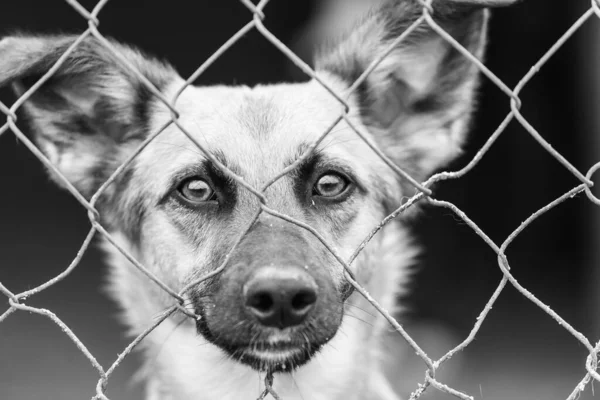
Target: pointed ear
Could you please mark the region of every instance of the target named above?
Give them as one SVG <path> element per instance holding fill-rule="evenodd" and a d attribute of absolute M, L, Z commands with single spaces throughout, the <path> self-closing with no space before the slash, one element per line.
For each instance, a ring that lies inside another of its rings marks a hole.
<path fill-rule="evenodd" d="M 474 91 L 477 83 L 478 70 L 472 63 L 424 22 L 393 49 L 369 75 L 353 94 L 360 110 L 360 118 L 382 147 L 397 163 L 418 179 L 422 179 L 458 155 L 463 142 L 473 104 Z M 364 18 L 347 37 L 335 46 L 323 52 L 316 60 L 317 71 L 333 74 L 350 85 L 376 60 L 385 53 L 395 40 L 422 15 L 423 6 L 416 0 L 390 0 Z M 470 4 L 439 0 L 433 2 L 433 18 L 439 25 L 478 59 L 482 58 L 485 42 L 488 11 Z"/>
<path fill-rule="evenodd" d="M 35 141 L 41 150 L 66 178 L 86 196 L 90 197 L 147 134 L 150 109 L 156 101 L 150 91 L 142 84 L 138 75 L 121 66 L 112 52 L 104 47 L 94 38 L 87 38 L 77 46 L 51 78 L 47 81 L 24 103 L 23 108 L 32 128 Z M 19 36 L 6 38 L 0 41 L 0 88 L 11 83 L 14 90 L 21 95 L 49 70 L 76 40 L 76 36 Z M 146 78 L 160 90 L 179 77 L 170 66 L 144 56 L 136 50 L 113 42 L 113 46 Z"/>

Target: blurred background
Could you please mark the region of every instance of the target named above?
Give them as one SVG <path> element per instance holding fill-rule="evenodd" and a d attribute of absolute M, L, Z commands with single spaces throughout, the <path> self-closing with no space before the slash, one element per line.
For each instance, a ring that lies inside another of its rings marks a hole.
<path fill-rule="evenodd" d="M 439 371 L 442 382 L 480 399 L 566 399 L 585 374 L 586 348 L 509 284 L 490 313 L 475 341 Z M 408 331 L 432 358 L 438 358 L 465 338 L 502 277 L 494 252 L 463 222 L 447 210 L 430 207 L 412 225 L 425 249 L 409 295 L 403 300 L 410 310 L 402 319 Z M 8 132 L 0 137 L 0 282 L 15 293 L 31 288 L 59 274 L 73 259 L 90 227 L 85 210 L 68 194 L 51 185 L 39 161 Z M 596 289 L 600 284 L 598 241 L 600 212 L 584 195 L 579 195 L 538 219 L 516 239 L 507 252 L 513 272 L 518 281 L 594 342 L 600 336 L 599 297 Z M 513 121 L 477 167 L 463 178 L 439 184 L 435 197 L 455 203 L 498 244 L 534 212 L 577 185 L 578 181 L 536 143 L 518 123 Z M 584 173 L 600 158 L 600 19 L 592 17 L 522 91 L 523 115 L 563 155 Z M 251 14 L 238 0 L 192 2 L 180 0 L 160 1 L 125 0 L 109 2 L 100 15 L 100 32 L 170 60 L 185 78 L 251 18 Z M 91 398 L 99 375 L 55 323 L 39 315 L 17 312 L 0 324 L 0 398 L 10 400 L 58 400 Z M 527 0 L 516 6 L 494 12 L 486 65 L 511 88 L 558 38 L 590 7 L 590 0 L 553 1 Z M 116 307 L 103 293 L 105 267 L 100 252 L 92 247 L 69 278 L 26 301 L 29 305 L 53 310 L 76 334 L 103 366 L 109 366 L 129 342 L 116 318 Z M 305 58 L 327 32 L 333 32 L 354 9 L 363 7 L 367 0 L 272 0 L 265 10 L 267 28 Z M 257 32 L 251 31 L 202 75 L 196 84 L 247 84 L 306 79 L 284 56 Z M 64 1 L 21 0 L 0 5 L 0 36 L 16 31 L 47 32 L 82 32 L 88 24 Z M 479 107 L 464 156 L 452 166 L 455 170 L 466 164 L 509 112 L 509 98 L 484 78 Z M 389 376 L 406 398 L 424 378 L 425 366 L 398 340 L 402 369 L 393 368 Z M 109 382 L 108 394 L 111 399 L 142 399 L 142 390 L 131 379 L 140 361 L 134 356 L 127 358 Z M 430 389 L 423 399 L 445 399 L 451 397 Z M 14 100 L 9 90 L 1 90 L 0 101 L 10 105 Z M 591 384 L 580 399 L 593 399 Z M 90 11 L 96 1 L 80 1 Z M 0 315 L 9 304 L 0 300 Z"/>

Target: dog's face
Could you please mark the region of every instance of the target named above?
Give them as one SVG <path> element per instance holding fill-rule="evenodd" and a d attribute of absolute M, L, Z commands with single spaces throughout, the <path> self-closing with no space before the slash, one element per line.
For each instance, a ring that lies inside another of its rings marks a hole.
<path fill-rule="evenodd" d="M 258 368 L 272 367 L 271 362 L 284 369 L 304 363 L 323 344 L 333 337 L 341 321 L 343 301 L 350 292 L 340 264 L 320 241 L 305 229 L 264 213 L 259 217 L 232 254 L 223 273 L 195 287 L 190 294 L 194 310 L 201 317 L 197 323 L 199 333 L 241 361 Z M 129 182 L 137 187 L 132 203 L 143 203 L 143 216 L 138 235 L 142 253 L 164 268 L 161 278 L 174 287 L 178 287 L 219 267 L 235 243 L 252 221 L 260 206 L 260 200 L 201 153 L 177 127 L 168 129 L 138 157 Z M 191 88 L 185 91 L 178 104 L 182 125 L 221 163 L 254 188 L 261 188 L 302 155 L 332 123 L 341 110 L 340 104 L 317 82 L 248 88 Z M 271 185 L 264 194 L 267 205 L 274 210 L 311 226 L 347 258 L 377 221 L 385 216 L 381 193 L 373 188 L 398 186 L 395 175 L 351 129 L 339 124 L 320 146 L 293 171 Z M 171 117 L 165 108 L 153 114 L 152 126 L 160 127 Z M 332 78 L 331 83 L 342 91 L 344 87 Z"/>
<path fill-rule="evenodd" d="M 302 227 L 264 212 L 255 220 L 261 201 L 231 174 L 259 190 L 306 152 L 343 111 L 342 105 L 315 79 L 305 83 L 254 87 L 187 87 L 178 98 L 179 123 L 211 156 L 204 153 L 173 123 L 149 143 L 100 198 L 98 206 L 104 225 L 127 239 L 127 246 L 154 275 L 176 291 L 225 264 L 222 272 L 191 287 L 185 295 L 190 309 L 199 316 L 196 324 L 199 334 L 237 360 L 258 369 L 289 370 L 310 360 L 313 354 L 336 334 L 344 314 L 344 302 L 352 290 L 344 277 L 343 267 L 317 237 Z M 396 1 L 371 14 L 339 44 L 316 58 L 317 76 L 351 104 L 350 121 L 373 143 L 377 143 L 392 160 L 419 180 L 457 155 L 468 120 L 476 78 L 475 66 L 424 25 L 391 52 L 353 93 L 348 88 L 388 47 L 395 37 L 414 21 L 421 9 L 414 1 Z M 146 89 L 138 75 L 120 67 L 113 54 L 92 38 L 84 40 L 67 59 L 54 76 L 24 104 L 38 145 L 58 170 L 88 198 L 143 141 L 170 121 L 172 112 Z M 397 175 L 343 120 L 296 168 L 268 186 L 263 195 L 268 207 L 314 229 L 346 260 L 369 232 L 414 189 Z M 0 41 L 0 86 L 11 81 L 21 93 L 50 68 L 73 41 L 73 37 L 17 37 Z M 481 56 L 486 14 L 470 7 L 439 7 L 436 11 L 440 23 L 473 54 Z M 170 100 L 184 83 L 170 67 L 114 42 L 113 46 Z M 122 301 L 126 308 L 149 307 L 158 313 L 173 302 L 149 280 L 146 287 L 135 289 L 144 299 Z M 368 263 L 369 249 L 350 267 L 363 284 L 381 266 Z"/>

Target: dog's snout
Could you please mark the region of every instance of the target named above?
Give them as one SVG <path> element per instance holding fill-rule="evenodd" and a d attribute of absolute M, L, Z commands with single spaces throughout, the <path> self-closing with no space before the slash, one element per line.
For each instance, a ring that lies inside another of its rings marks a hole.
<path fill-rule="evenodd" d="M 301 324 L 310 313 L 317 300 L 317 284 L 311 275 L 306 271 L 298 267 L 276 266 L 269 266 L 258 269 L 244 286 L 245 306 L 257 319 L 263 326 L 276 327 L 281 329 Z"/>

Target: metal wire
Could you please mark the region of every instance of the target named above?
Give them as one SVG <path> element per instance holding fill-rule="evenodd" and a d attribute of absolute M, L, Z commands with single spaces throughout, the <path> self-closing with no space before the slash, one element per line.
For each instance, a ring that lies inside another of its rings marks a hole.
<path fill-rule="evenodd" d="M 394 40 L 383 54 L 371 63 L 350 87 L 350 92 L 355 91 L 383 59 L 415 29 L 426 24 L 465 57 L 507 96 L 511 111 L 476 154 L 462 169 L 437 173 L 421 184 L 393 162 L 352 123 L 348 116 L 350 109 L 347 99 L 330 87 L 317 76 L 312 68 L 305 63 L 264 26 L 265 15 L 263 11 L 269 0 L 262 0 L 257 5 L 248 0 L 239 0 L 251 13 L 249 21 L 199 67 L 169 100 L 108 41 L 98 29 L 100 21 L 98 15 L 109 0 L 100 0 L 91 13 L 75 0 L 63 0 L 88 22 L 88 27 L 47 72 L 9 108 L 0 101 L 0 114 L 6 115 L 6 122 L 0 126 L 0 135 L 10 130 L 45 165 L 61 180 L 76 200 L 87 210 L 91 228 L 73 261 L 63 272 L 41 285 L 20 293 L 14 293 L 0 282 L 0 291 L 7 299 L 9 308 L 0 315 L 0 323 L 19 311 L 35 313 L 48 317 L 61 328 L 98 372 L 99 378 L 93 399 L 109 400 L 105 393 L 111 374 L 145 337 L 174 313 L 181 312 L 191 317 L 197 317 L 184 308 L 184 297 L 191 288 L 224 270 L 231 256 L 258 218 L 265 213 L 299 227 L 314 235 L 342 266 L 347 280 L 390 324 L 415 351 L 425 364 L 425 379 L 411 395 L 410 400 L 417 400 L 431 387 L 460 399 L 474 399 L 469 395 L 436 380 L 436 373 L 450 358 L 467 347 L 475 338 L 490 311 L 506 286 L 510 284 L 526 298 L 545 312 L 587 349 L 588 355 L 584 363 L 587 372 L 566 400 L 575 400 L 592 380 L 600 381 L 600 375 L 596 372 L 600 342 L 594 345 L 559 315 L 519 283 L 511 273 L 506 251 L 512 242 L 532 223 L 555 207 L 583 191 L 594 204 L 600 205 L 600 200 L 591 191 L 593 173 L 600 168 L 600 161 L 584 173 L 578 170 L 545 140 L 520 112 L 521 104 L 519 94 L 527 84 L 566 41 L 594 16 L 600 18 L 600 0 L 591 0 L 591 6 L 555 43 L 518 83 L 512 90 L 477 58 L 459 43 L 434 20 L 431 0 L 418 0 L 422 6 L 422 15 Z M 239 236 L 222 263 L 216 270 L 189 283 L 179 292 L 170 288 L 125 250 L 100 223 L 96 204 L 98 200 L 148 144 L 155 140 L 170 125 L 175 125 L 223 172 L 259 199 L 260 204 L 249 224 Z M 262 188 L 255 188 L 220 162 L 180 123 L 177 102 L 184 89 L 193 83 L 224 53 L 241 38 L 253 29 L 259 33 L 310 77 L 320 83 L 340 104 L 340 112 L 314 143 L 292 164 L 273 177 Z M 468 336 L 458 345 L 436 360 L 431 359 L 395 318 L 380 306 L 353 276 L 350 266 L 382 228 L 416 203 L 426 198 L 431 205 L 449 209 L 469 226 L 490 248 L 497 256 L 499 268 L 503 276 L 498 286 L 481 312 Z M 91 36 L 115 56 L 122 68 L 136 75 L 145 87 L 171 111 L 171 119 L 160 129 L 149 136 L 101 186 L 88 202 L 68 180 L 32 142 L 18 129 L 16 112 L 42 85 L 56 73 L 81 42 Z M 418 192 L 375 226 L 348 260 L 344 260 L 333 246 L 313 227 L 270 208 L 264 194 L 269 187 L 301 164 L 342 120 L 400 177 L 414 186 Z M 63 280 L 75 269 L 97 233 L 103 236 L 151 281 L 173 298 L 173 305 L 149 325 L 147 329 L 126 347 L 109 368 L 105 370 L 71 329 L 51 311 L 26 305 L 25 301 Z M 440 181 L 460 178 L 475 168 L 511 121 L 516 119 L 546 151 L 569 171 L 580 184 L 534 213 L 525 221 L 498 247 L 477 224 L 455 205 L 432 197 L 431 185 Z M 258 399 L 271 395 L 276 400 L 281 398 L 273 388 L 274 376 L 269 372 L 264 379 L 265 388 Z M 495 4 L 501 1 L 482 1 L 481 4 Z"/>

